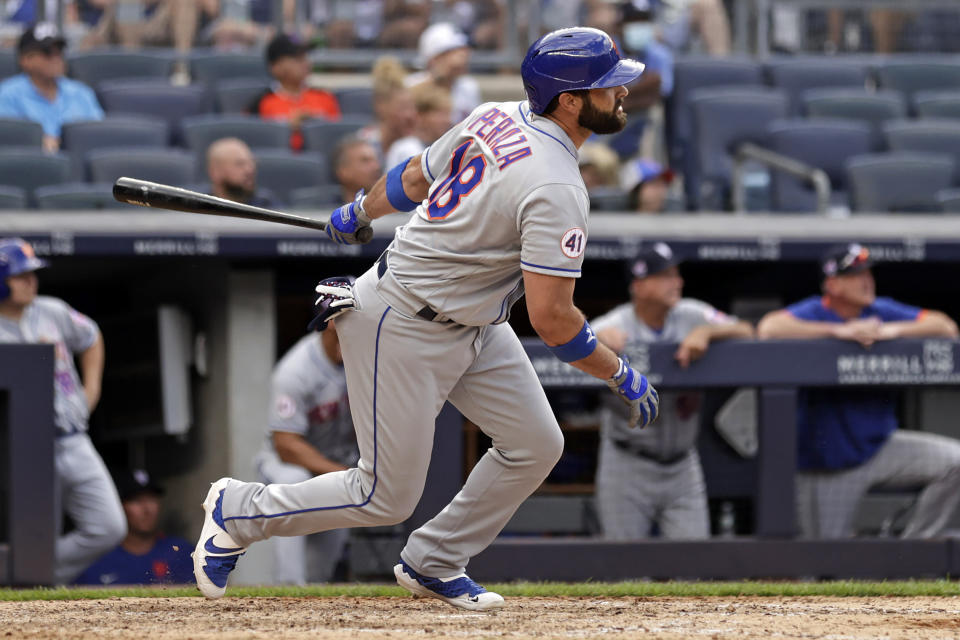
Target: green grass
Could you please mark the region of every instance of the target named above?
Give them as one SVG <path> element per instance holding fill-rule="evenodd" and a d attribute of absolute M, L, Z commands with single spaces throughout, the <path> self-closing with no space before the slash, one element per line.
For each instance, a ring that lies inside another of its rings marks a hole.
<path fill-rule="evenodd" d="M 623 582 L 614 583 L 586 582 L 581 583 L 525 582 L 486 585 L 491 589 L 508 597 L 692 597 L 717 596 L 832 596 L 836 597 L 915 596 L 960 596 L 960 583 L 943 580 L 934 581 L 866 582 L 855 581 L 811 582 Z M 0 589 L 0 601 L 101 599 L 123 597 L 200 597 L 195 587 L 131 587 L 98 589 L 80 588 Z M 358 584 L 320 585 L 304 587 L 237 587 L 228 589 L 228 597 L 242 598 L 259 597 L 391 597 L 408 596 L 407 592 L 396 586 L 364 583 Z"/>

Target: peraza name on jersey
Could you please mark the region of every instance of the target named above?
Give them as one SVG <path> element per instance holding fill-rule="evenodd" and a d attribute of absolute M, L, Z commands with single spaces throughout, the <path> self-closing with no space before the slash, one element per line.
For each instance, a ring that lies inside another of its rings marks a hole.
<path fill-rule="evenodd" d="M 517 147 L 528 141 L 513 119 L 502 111 L 494 107 L 476 117 L 466 128 L 471 131 L 490 148 L 497 160 L 498 167 L 501 171 L 518 160 L 533 155 L 529 146 Z"/>

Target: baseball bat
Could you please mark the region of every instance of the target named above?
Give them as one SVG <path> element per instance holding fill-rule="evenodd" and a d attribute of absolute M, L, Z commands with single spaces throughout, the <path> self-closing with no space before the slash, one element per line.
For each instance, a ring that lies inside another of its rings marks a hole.
<path fill-rule="evenodd" d="M 116 200 L 134 205 L 193 213 L 258 220 L 295 226 L 322 231 L 326 230 L 326 223 L 310 218 L 236 202 L 210 195 L 168 185 L 127 177 L 122 177 L 117 179 L 113 187 L 113 195 Z M 371 227 L 365 227 L 357 231 L 358 240 L 364 243 L 370 241 L 373 232 Z"/>

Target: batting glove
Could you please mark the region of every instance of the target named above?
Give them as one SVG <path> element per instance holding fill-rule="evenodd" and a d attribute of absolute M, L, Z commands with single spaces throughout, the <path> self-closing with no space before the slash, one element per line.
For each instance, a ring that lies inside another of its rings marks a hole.
<path fill-rule="evenodd" d="M 308 326 L 308 330 L 324 331 L 331 320 L 348 311 L 360 309 L 354 294 L 355 277 L 351 276 L 340 276 L 326 279 L 320 282 L 314 290 L 320 294 L 314 305 L 318 308 L 317 314 Z"/>
<path fill-rule="evenodd" d="M 339 244 L 367 244 L 372 238 L 371 218 L 367 215 L 362 206 L 365 191 L 361 189 L 356 195 L 355 200 L 336 209 L 331 215 L 330 220 L 326 228 L 327 235 L 335 242 Z"/>
<path fill-rule="evenodd" d="M 606 382 L 610 387 L 630 408 L 629 426 L 642 428 L 653 422 L 657 417 L 659 409 L 659 396 L 646 377 L 628 365 L 627 361 L 621 357 L 617 373 Z"/>

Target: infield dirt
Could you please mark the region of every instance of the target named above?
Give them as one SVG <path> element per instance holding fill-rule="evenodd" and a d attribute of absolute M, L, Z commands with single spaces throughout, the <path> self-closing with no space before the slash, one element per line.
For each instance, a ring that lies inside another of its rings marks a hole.
<path fill-rule="evenodd" d="M 510 597 L 504 609 L 492 614 L 459 612 L 438 601 L 394 597 L 372 598 L 333 597 L 329 598 L 227 598 L 218 602 L 195 598 L 116 598 L 101 600 L 0 602 L 0 638 L 89 640 L 93 638 L 151 640 L 301 639 L 456 638 L 655 638 L 758 639 L 781 638 L 846 640 L 903 639 L 918 640 L 960 638 L 960 597 L 899 597 L 843 598 L 819 597 L 556 598 Z"/>

